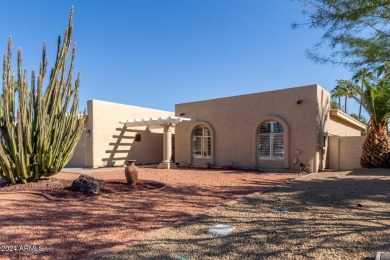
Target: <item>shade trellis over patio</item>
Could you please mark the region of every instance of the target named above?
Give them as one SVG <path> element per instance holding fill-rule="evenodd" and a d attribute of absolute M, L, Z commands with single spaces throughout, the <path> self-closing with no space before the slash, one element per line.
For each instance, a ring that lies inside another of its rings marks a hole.
<path fill-rule="evenodd" d="M 183 122 L 194 121 L 190 118 L 178 117 L 172 116 L 167 117 L 149 118 L 135 119 L 121 120 L 120 123 L 125 125 L 126 128 L 133 127 L 138 127 L 145 126 L 149 129 L 163 128 L 163 162 L 159 163 L 158 168 L 162 169 L 166 169 L 177 168 L 175 164 L 171 161 L 172 153 L 172 131 L 176 124 Z"/>

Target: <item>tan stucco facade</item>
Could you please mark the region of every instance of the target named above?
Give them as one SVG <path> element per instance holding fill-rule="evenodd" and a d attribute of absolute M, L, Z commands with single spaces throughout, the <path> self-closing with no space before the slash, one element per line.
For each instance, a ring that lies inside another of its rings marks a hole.
<path fill-rule="evenodd" d="M 330 109 L 330 93 L 318 86 L 317 97 L 318 106 L 317 110 L 316 129 L 317 138 L 315 159 L 317 171 L 330 168 L 330 157 L 334 156 L 333 149 L 330 149 L 330 143 L 329 138 L 333 136 L 361 136 L 361 129 L 365 129 L 365 125 L 339 110 L 334 109 Z"/>
<path fill-rule="evenodd" d="M 339 110 L 333 109 L 331 110 L 330 111 L 330 119 L 327 125 L 327 130 L 328 132 L 338 136 L 360 136 L 362 128 L 365 128 L 365 125 L 362 124 L 358 121 L 341 111 Z M 343 127 L 346 126 L 348 127 Z"/>
<path fill-rule="evenodd" d="M 136 159 L 138 164 L 160 163 L 163 159 L 163 155 L 167 155 L 167 140 L 163 139 L 163 127 L 157 130 L 152 130 L 146 127 L 126 127 L 138 121 L 131 120 L 126 123 L 120 123 L 129 118 L 136 119 L 164 117 L 176 117 L 179 123 L 170 125 L 175 141 L 172 159 L 179 165 L 203 166 L 206 162 L 218 167 L 227 164 L 241 168 L 256 167 L 262 170 L 275 170 L 280 171 L 306 169 L 312 172 L 317 172 L 329 167 L 332 156 L 329 149 L 331 136 L 359 136 L 364 126 L 349 116 L 337 110 L 330 110 L 330 94 L 318 85 L 310 85 L 300 87 L 208 100 L 177 104 L 174 112 L 158 110 L 94 100 L 88 101 L 88 118 L 86 122 L 85 131 L 68 166 L 78 166 L 84 161 L 84 167 L 97 167 L 121 165 L 128 159 Z M 276 122 L 283 130 L 283 135 L 278 137 L 278 141 L 283 143 L 276 157 L 265 159 L 259 156 L 259 127 L 264 123 L 269 121 Z M 210 136 L 210 149 L 207 156 L 194 155 L 194 131 L 199 126 L 207 128 Z M 136 142 L 136 134 L 141 135 L 141 142 Z M 138 122 L 154 122 L 155 118 Z M 180 118 L 186 118 L 191 121 L 181 122 Z"/>
<path fill-rule="evenodd" d="M 80 139 L 69 162 L 67 163 L 66 167 L 85 167 L 86 165 L 86 151 L 87 153 L 86 146 L 86 139 L 85 128 L 82 132 Z M 85 120 L 88 120 L 88 116 L 87 119 Z"/>
<path fill-rule="evenodd" d="M 137 164 L 144 164 L 157 163 L 162 161 L 163 141 L 163 134 L 162 129 L 158 129 L 148 130 L 144 127 L 127 128 L 119 122 L 129 118 L 159 117 L 164 116 L 174 116 L 173 112 L 120 104 L 96 100 L 91 100 L 87 102 L 88 119 L 85 125 L 85 131 L 68 166 L 69 167 L 89 167 L 94 168 L 98 167 L 122 165 L 126 160 L 133 159 L 137 160 Z M 140 136 L 141 140 L 137 142 L 136 137 L 137 133 Z M 84 158 L 84 164 L 82 164 L 82 158 Z"/>
<path fill-rule="evenodd" d="M 360 135 L 361 126 L 352 124 L 348 121 L 349 117 L 344 118 L 331 116 L 329 107 L 330 101 L 329 93 L 317 85 L 310 85 L 301 87 L 230 97 L 181 104 L 177 104 L 175 110 L 176 116 L 180 115 L 194 119 L 195 122 L 181 123 L 176 126 L 176 162 L 185 165 L 201 165 L 205 162 L 209 162 L 214 165 L 221 166 L 228 162 L 232 162 L 235 166 L 245 168 L 255 165 L 262 170 L 276 169 L 285 170 L 298 170 L 301 163 L 313 171 L 321 170 L 327 166 L 327 149 L 328 143 L 327 136 L 343 134 L 354 135 Z M 261 124 L 267 121 L 276 121 L 284 127 L 284 160 L 259 160 L 257 153 L 257 132 Z M 203 159 L 194 158 L 192 154 L 193 148 L 193 141 L 192 137 L 194 129 L 200 125 L 208 127 L 211 131 L 211 158 Z"/>
<path fill-rule="evenodd" d="M 362 153 L 362 147 L 365 140 L 366 136 L 330 136 L 329 139 L 329 169 L 338 171 L 341 170 L 351 170 L 356 168 L 360 168 L 360 160 Z"/>

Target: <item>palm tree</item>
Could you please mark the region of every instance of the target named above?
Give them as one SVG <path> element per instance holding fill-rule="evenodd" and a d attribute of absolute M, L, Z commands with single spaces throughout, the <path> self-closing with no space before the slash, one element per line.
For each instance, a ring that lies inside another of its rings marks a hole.
<path fill-rule="evenodd" d="M 331 92 L 331 97 L 337 99 L 338 101 L 338 107 L 340 110 L 341 106 L 341 97 L 345 95 L 340 91 L 340 86 L 336 86 Z"/>
<path fill-rule="evenodd" d="M 343 86 L 337 85 L 331 92 L 331 97 L 333 98 L 337 98 L 338 100 L 338 105 L 341 109 L 341 97 L 343 97 L 345 98 L 344 103 L 344 107 L 343 112 L 347 113 L 347 100 L 350 96 L 349 90 Z"/>
<path fill-rule="evenodd" d="M 360 70 L 353 76 L 352 81 L 353 79 L 356 84 L 360 83 L 362 93 L 363 91 L 364 93 L 364 87 L 367 83 L 365 82 L 368 80 L 372 80 L 373 78 L 373 72 L 366 68 L 364 68 Z M 362 107 L 361 102 L 359 102 L 359 111 L 358 118 L 359 118 L 363 117 L 361 115 Z"/>
<path fill-rule="evenodd" d="M 361 80 L 362 86 L 353 81 L 343 80 L 338 80 L 339 87 L 350 93 L 350 97 L 359 103 L 366 110 L 370 117 L 367 128 L 367 135 L 363 147 L 361 161 L 361 167 L 390 167 L 390 139 L 387 134 L 387 126 L 389 122 L 390 114 L 390 75 L 386 73 L 387 69 L 390 68 L 390 62 L 371 71 L 373 76 L 371 79 L 366 76 L 362 76 L 364 80 Z"/>
<path fill-rule="evenodd" d="M 332 109 L 336 109 L 340 110 L 340 107 L 338 102 L 334 100 L 331 100 L 330 104 L 330 108 Z"/>

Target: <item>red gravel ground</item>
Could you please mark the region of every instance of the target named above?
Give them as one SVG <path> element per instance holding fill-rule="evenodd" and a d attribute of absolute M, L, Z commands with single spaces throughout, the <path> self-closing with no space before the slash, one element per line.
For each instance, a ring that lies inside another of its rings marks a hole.
<path fill-rule="evenodd" d="M 35 194 L 23 193 L 5 193 L 5 189 L 0 189 L 0 224 L 0 259 L 80 259 L 127 241 L 138 238 L 148 232 L 171 224 L 204 211 L 209 208 L 251 193 L 261 191 L 301 176 L 297 174 L 254 173 L 232 170 L 211 170 L 189 169 L 165 170 L 142 168 L 139 176 L 141 180 L 150 180 L 164 183 L 168 186 L 164 190 L 144 191 L 135 191 L 107 194 L 97 197 L 60 201 L 54 201 Z M 88 174 L 98 179 L 111 180 L 124 179 L 124 168 L 112 171 Z M 53 178 L 64 180 L 74 180 L 80 175 L 69 173 L 60 173 Z M 29 190 L 36 190 L 32 184 Z"/>

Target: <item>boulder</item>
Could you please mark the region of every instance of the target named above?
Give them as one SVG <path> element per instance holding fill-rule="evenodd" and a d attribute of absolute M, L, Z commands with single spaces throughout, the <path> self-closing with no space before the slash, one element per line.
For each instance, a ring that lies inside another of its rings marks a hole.
<path fill-rule="evenodd" d="M 101 189 L 105 186 L 105 181 L 96 179 L 90 176 L 83 174 L 79 176 L 79 178 L 72 182 L 71 189 L 75 191 L 79 191 L 85 193 L 89 193 L 94 194 L 99 193 Z"/>

